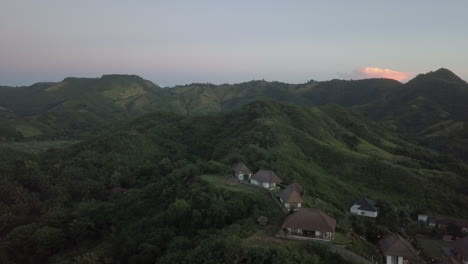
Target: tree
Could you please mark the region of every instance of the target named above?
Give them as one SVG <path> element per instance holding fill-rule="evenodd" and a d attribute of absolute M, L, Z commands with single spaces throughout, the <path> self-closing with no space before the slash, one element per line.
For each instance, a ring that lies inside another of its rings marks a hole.
<path fill-rule="evenodd" d="M 65 236 L 62 230 L 57 228 L 45 226 L 35 231 L 33 235 L 32 234 L 32 239 L 35 243 L 36 247 L 36 252 L 41 256 L 46 257 L 51 255 L 62 248 L 63 248 L 65 240 Z"/>

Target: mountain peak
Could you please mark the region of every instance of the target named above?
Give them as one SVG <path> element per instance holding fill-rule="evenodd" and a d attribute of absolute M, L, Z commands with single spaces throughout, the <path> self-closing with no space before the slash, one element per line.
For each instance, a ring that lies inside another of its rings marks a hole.
<path fill-rule="evenodd" d="M 449 82 L 466 84 L 466 82 L 456 75 L 456 74 L 449 70 L 445 68 L 441 68 L 437 70 L 429 72 L 425 74 L 420 74 L 412 80 L 411 81 L 411 82 L 421 80 L 437 80 Z"/>

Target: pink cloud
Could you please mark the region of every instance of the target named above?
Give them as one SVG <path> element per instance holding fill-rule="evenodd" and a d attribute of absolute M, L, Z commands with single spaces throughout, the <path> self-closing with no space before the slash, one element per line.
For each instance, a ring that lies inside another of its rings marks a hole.
<path fill-rule="evenodd" d="M 408 80 L 412 77 L 413 77 L 413 74 L 409 72 L 401 72 L 388 69 L 383 69 L 375 67 L 366 67 L 356 70 L 352 73 L 353 77 L 362 78 L 385 78 L 394 79 L 400 81 L 400 82 Z"/>

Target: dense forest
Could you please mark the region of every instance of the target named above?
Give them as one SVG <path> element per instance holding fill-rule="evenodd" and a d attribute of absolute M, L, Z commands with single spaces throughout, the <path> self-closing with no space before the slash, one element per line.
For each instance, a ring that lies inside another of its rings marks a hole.
<path fill-rule="evenodd" d="M 304 198 L 309 206 L 318 207 L 337 219 L 339 232 L 354 238 L 347 245 L 350 250 L 366 257 L 376 254 L 375 242 L 383 235 L 405 228 L 408 240 L 414 236 L 414 217 L 419 211 L 468 219 L 467 113 L 468 84 L 446 69 L 419 76 L 405 84 L 386 79 L 351 81 L 335 80 L 294 85 L 275 82 L 255 81 L 234 85 L 195 84 L 170 88 L 162 88 L 136 76 L 107 75 L 97 79 L 68 78 L 59 83 L 42 83 L 27 87 L 0 87 L 0 131 L 3 142 L 0 146 L 0 263 L 355 263 L 317 243 L 281 242 L 272 239 L 285 216 L 267 193 L 246 187 L 224 185 L 234 163 L 244 160 L 253 170 L 272 169 L 287 183 L 298 182 L 306 189 Z M 381 214 L 374 223 L 347 214 L 352 202 L 361 197 L 372 197 L 378 201 Z M 64 147 L 51 147 L 44 151 L 30 151 L 17 148 L 17 144 L 54 139 L 75 140 Z M 266 216 L 271 220 L 266 227 L 255 223 L 258 216 Z"/>

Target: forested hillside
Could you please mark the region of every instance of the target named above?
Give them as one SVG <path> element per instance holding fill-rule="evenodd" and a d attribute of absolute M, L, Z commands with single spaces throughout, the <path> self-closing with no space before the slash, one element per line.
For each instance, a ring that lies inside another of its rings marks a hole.
<path fill-rule="evenodd" d="M 419 147 L 382 128 L 379 124 L 368 121 L 349 110 L 335 105 L 304 107 L 270 101 L 258 101 L 246 105 L 240 110 L 219 115 L 193 117 L 163 112 L 147 115 L 102 136 L 90 139 L 63 150 L 51 150 L 39 155 L 28 154 L 2 149 L 0 154 L 1 238 L 0 257 L 19 263 L 156 263 L 299 263 L 347 263 L 344 259 L 315 244 L 291 244 L 280 246 L 266 242 L 252 243 L 253 239 L 262 229 L 254 223 L 257 216 L 265 215 L 274 221 L 282 221 L 276 205 L 262 193 L 241 187 L 220 187 L 202 175 L 222 180 L 229 173 L 232 163 L 243 160 L 254 169 L 274 169 L 287 183 L 298 181 L 306 190 L 305 199 L 310 206 L 319 207 L 337 219 L 340 230 L 349 230 L 355 226 L 345 213 L 355 199 L 366 196 L 382 201 L 383 217 L 376 231 L 359 234 L 375 238 L 385 232 L 398 230 L 415 211 L 420 210 L 468 218 L 468 168 L 462 163 L 429 149 Z M 267 228 L 276 229 L 275 222 Z"/>
<path fill-rule="evenodd" d="M 58 83 L 41 83 L 26 87 L 0 87 L 0 140 L 22 140 L 84 137 L 102 132 L 147 113 L 155 111 L 167 111 L 191 116 L 216 113 L 238 109 L 248 103 L 263 99 L 272 99 L 306 105 L 318 105 L 330 103 L 336 103 L 348 106 L 365 103 L 369 100 L 375 99 L 401 84 L 392 80 L 378 79 L 351 81 L 310 82 L 306 84 L 294 85 L 277 82 L 255 81 L 232 85 L 194 84 L 163 89 L 152 83 L 137 76 L 125 75 L 106 75 L 99 78 L 68 78 Z"/>
<path fill-rule="evenodd" d="M 446 154 L 468 160 L 468 103 L 468 84 L 453 73 L 446 69 L 440 69 L 436 71 L 419 75 L 393 92 L 378 100 L 361 107 L 361 111 L 365 116 L 384 123 L 406 135 L 424 144 L 442 151 Z"/>
<path fill-rule="evenodd" d="M 193 84 L 168 88 L 161 88 L 153 83 L 133 75 L 106 75 L 99 78 L 68 78 L 58 83 L 40 83 L 27 87 L 0 87 L 0 141 L 17 141 L 83 138 L 98 134 L 148 113 L 156 111 L 163 111 L 192 116 L 221 113 L 239 109 L 244 105 L 257 100 L 271 99 L 306 106 L 316 106 L 332 104 L 356 108 L 365 117 L 385 124 L 387 130 L 394 131 L 448 155 L 467 160 L 468 135 L 467 116 L 468 84 L 446 68 L 433 72 L 422 74 L 405 84 L 389 79 L 372 79 L 353 81 L 335 80 L 320 82 L 313 81 L 303 84 L 289 84 L 278 82 L 254 81 L 231 85 Z"/>

